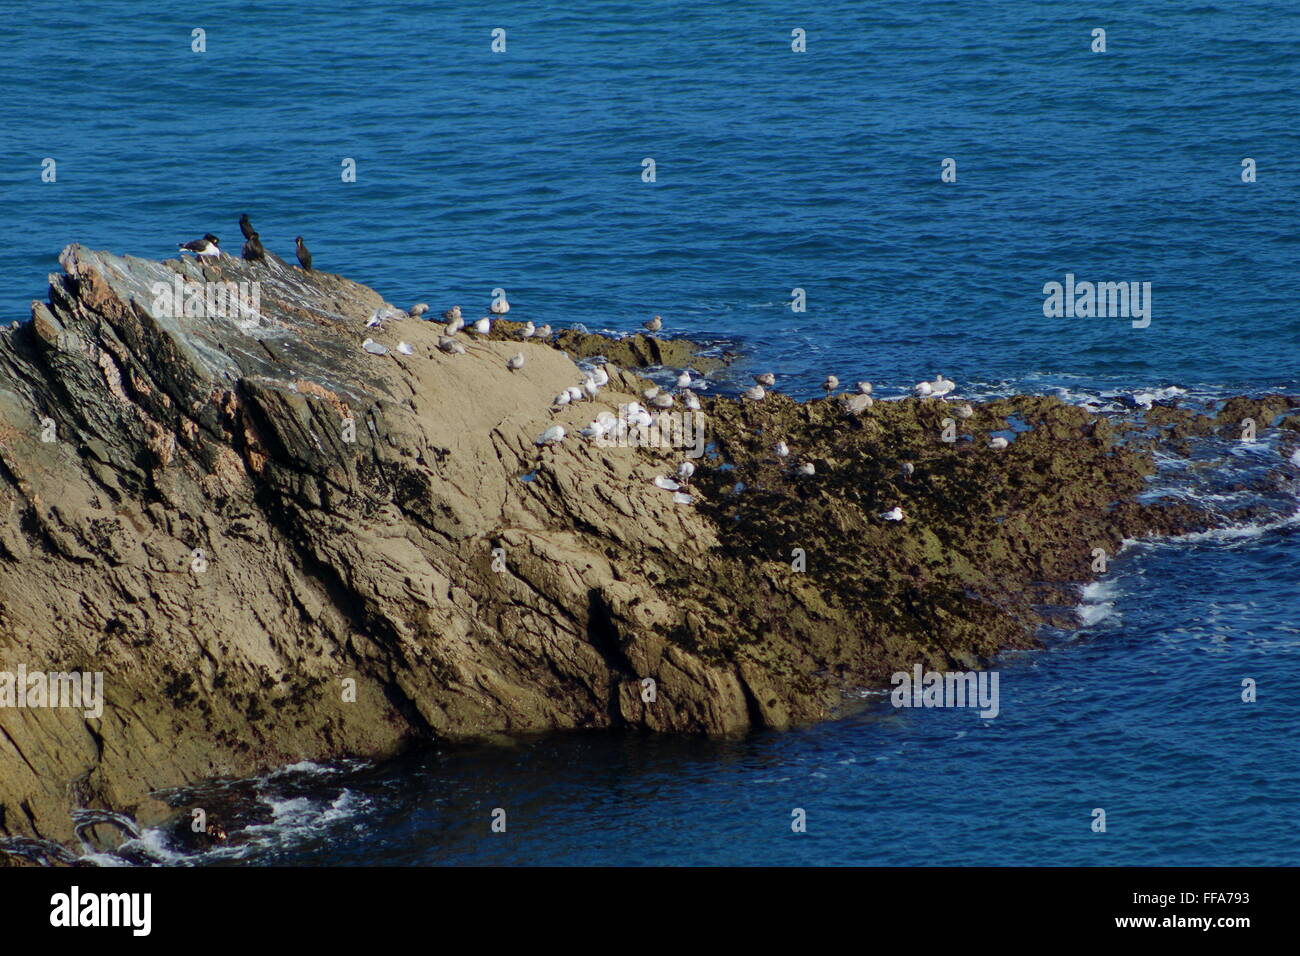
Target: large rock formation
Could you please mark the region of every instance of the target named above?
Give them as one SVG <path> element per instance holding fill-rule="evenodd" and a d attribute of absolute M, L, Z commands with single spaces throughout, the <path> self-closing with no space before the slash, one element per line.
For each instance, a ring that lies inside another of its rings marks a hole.
<path fill-rule="evenodd" d="M 1203 522 L 1187 508 L 1145 508 L 1134 501 L 1153 465 L 1144 448 L 1119 444 L 1112 423 L 1049 398 L 1021 398 L 980 406 L 953 443 L 941 439 L 952 407 L 936 400 L 881 403 L 855 416 L 834 402 L 706 400 L 709 446 L 684 505 L 651 481 L 683 460 L 680 449 L 602 447 L 576 435 L 597 412 L 630 400 L 646 383 L 620 370 L 597 399 L 551 411 L 553 396 L 582 378 L 565 345 L 591 355 L 593 338 L 570 334 L 557 345 L 520 341 L 505 322 L 486 338 L 461 333 L 464 355 L 438 350 L 443 325 L 409 318 L 366 329 L 383 297 L 343 278 L 267 261 L 150 261 L 69 247 L 33 320 L 0 333 L 0 671 L 103 672 L 106 703 L 99 718 L 71 708 L 0 707 L 0 833 L 71 840 L 73 807 L 126 809 L 146 820 L 166 812 L 148 794 L 161 787 L 306 759 L 383 755 L 419 739 L 461 740 L 537 730 L 621 726 L 720 734 L 831 717 L 850 692 L 917 663 L 946 667 L 978 662 L 1001 648 L 1032 644 L 1043 605 L 1073 603 L 1056 585 L 1088 577 L 1093 548 L 1115 552 L 1122 537 Z M 258 282 L 260 311 L 231 317 L 172 314 L 160 289 L 205 290 L 215 281 Z M 687 347 L 638 339 L 603 351 L 671 362 Z M 797 475 L 770 448 L 782 436 L 816 474 Z M 1014 424 L 1023 431 L 1005 452 L 987 448 L 988 433 Z M 534 441 L 555 422 L 570 434 L 556 446 Z M 909 514 L 900 524 L 875 517 L 897 503 Z M 366 336 L 389 347 L 385 355 L 362 349 Z M 506 359 L 522 350 L 527 362 L 512 372 Z"/>

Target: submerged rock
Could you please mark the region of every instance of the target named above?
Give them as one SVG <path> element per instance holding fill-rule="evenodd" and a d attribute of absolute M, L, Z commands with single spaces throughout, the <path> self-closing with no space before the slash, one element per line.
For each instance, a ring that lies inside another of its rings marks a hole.
<path fill-rule="evenodd" d="M 1024 396 L 977 406 L 945 441 L 950 405 L 935 399 L 853 404 L 712 398 L 702 401 L 710 453 L 679 470 L 685 450 L 597 438 L 536 444 L 539 435 L 572 433 L 634 401 L 646 383 L 623 367 L 708 365 L 685 340 L 562 332 L 546 343 L 499 319 L 487 336 L 450 338 L 441 322 L 404 323 L 411 350 L 365 318 L 388 306 L 377 292 L 333 274 L 300 271 L 275 259 L 155 262 L 72 247 L 29 323 L 0 332 L 0 671 L 102 673 L 103 709 L 0 707 L 0 833 L 23 840 L 74 842 L 74 808 L 113 807 L 147 823 L 167 812 L 150 794 L 161 788 L 308 759 L 385 756 L 414 741 L 492 739 L 503 733 L 626 726 L 721 735 L 834 716 L 849 693 L 915 664 L 961 667 L 1034 642 L 1043 595 L 1089 576 L 1093 549 L 1116 552 L 1123 537 L 1204 526 L 1209 519 L 1188 505 L 1142 505 L 1136 498 L 1154 468 L 1149 433 L 1129 443 L 1113 422 L 1051 398 Z M 185 301 L 220 282 L 257 283 L 254 303 L 229 315 L 171 309 L 159 288 L 182 290 Z M 597 355 L 619 365 L 589 403 L 554 401 L 584 379 L 574 359 Z M 1233 407 L 1210 430 L 1248 412 L 1280 414 L 1293 404 L 1281 398 Z M 1016 430 L 1019 437 L 1001 454 L 986 448 L 991 432 Z M 689 477 L 691 493 L 664 494 L 663 474 Z M 366 338 L 411 360 L 378 359 L 360 346 Z M 790 450 L 812 473 L 792 475 Z M 510 359 L 523 355 L 528 374 L 513 374 Z M 1154 416 L 1134 426 L 1173 430 Z M 896 506 L 907 521 L 881 521 Z"/>

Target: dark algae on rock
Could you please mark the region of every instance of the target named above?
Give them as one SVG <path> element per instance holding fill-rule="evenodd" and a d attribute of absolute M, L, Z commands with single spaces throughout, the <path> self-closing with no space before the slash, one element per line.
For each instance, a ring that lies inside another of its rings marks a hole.
<path fill-rule="evenodd" d="M 834 717 L 862 689 L 883 686 L 897 669 L 981 667 L 1002 649 L 1034 646 L 1041 623 L 1068 617 L 1077 584 L 1092 577 L 1098 550 L 1113 557 L 1126 537 L 1194 530 L 1224 519 L 1177 500 L 1142 500 L 1158 454 L 1190 441 L 1228 442 L 1244 417 L 1266 430 L 1294 409 L 1288 397 L 1241 398 L 1207 411 L 1168 405 L 1105 415 L 1036 395 L 974 404 L 967 419 L 941 398 L 880 401 L 851 415 L 837 396 L 801 403 L 775 392 L 760 400 L 704 398 L 707 446 L 679 501 L 653 479 L 676 474 L 682 449 L 606 445 L 578 435 L 597 415 L 642 398 L 641 366 L 721 368 L 684 339 L 639 335 L 618 340 L 567 329 L 542 343 L 511 319 L 449 350 L 445 324 L 406 316 L 370 289 L 333 274 L 296 268 L 276 258 L 147 261 L 72 246 L 31 320 L 0 332 L 0 672 L 102 673 L 103 710 L 0 706 L 0 834 L 23 859 L 60 856 L 41 840 L 76 846 L 75 813 L 122 811 L 147 824 L 173 812 L 154 795 L 165 789 L 309 759 L 386 756 L 421 740 L 468 741 L 536 731 L 607 727 L 722 735 Z M 175 314 L 159 304 L 158 285 L 195 291 L 224 283 L 258 283 L 257 305 L 225 316 Z M 610 381 L 594 399 L 555 405 L 556 395 L 584 380 L 576 361 L 605 358 Z M 538 439 L 557 425 L 565 438 Z"/>

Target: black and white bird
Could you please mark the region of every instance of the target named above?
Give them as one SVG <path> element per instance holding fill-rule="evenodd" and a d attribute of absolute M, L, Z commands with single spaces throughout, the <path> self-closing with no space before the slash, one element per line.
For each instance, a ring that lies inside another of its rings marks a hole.
<path fill-rule="evenodd" d="M 302 237 L 299 236 L 295 239 L 297 259 L 304 270 L 309 272 L 312 271 L 312 256 L 304 242 Z"/>
<path fill-rule="evenodd" d="M 246 212 L 240 216 L 239 224 L 242 234 L 246 240 L 250 240 L 259 235 L 252 226 L 252 224 Z"/>
<path fill-rule="evenodd" d="M 258 233 L 252 232 L 247 238 L 242 250 L 242 255 L 245 260 L 254 261 L 265 259 L 265 251 L 261 243 Z"/>
<path fill-rule="evenodd" d="M 178 247 L 181 252 L 189 251 L 198 256 L 220 257 L 219 238 L 208 232 L 203 238 L 182 244 Z"/>

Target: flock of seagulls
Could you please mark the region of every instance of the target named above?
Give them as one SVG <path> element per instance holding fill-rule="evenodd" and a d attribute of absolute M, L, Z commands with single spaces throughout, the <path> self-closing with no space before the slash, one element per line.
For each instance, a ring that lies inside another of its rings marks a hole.
<path fill-rule="evenodd" d="M 861 415 L 874 406 L 873 385 L 870 381 L 857 381 L 853 391 L 838 395 L 839 406 L 847 414 L 853 416 Z M 920 381 L 911 390 L 913 395 L 922 399 L 933 398 L 944 399 L 957 388 L 956 382 L 938 373 L 932 381 Z M 755 384 L 741 391 L 742 399 L 752 402 L 762 402 L 776 386 L 775 373 L 765 372 L 752 377 Z M 796 476 L 813 476 L 817 473 L 815 463 L 805 459 L 796 459 L 789 469 Z M 881 521 L 902 522 L 908 518 L 905 512 L 899 505 L 877 515 Z M 828 399 L 834 396 L 841 383 L 837 376 L 829 374 L 821 385 Z M 973 417 L 974 409 L 968 402 L 952 406 L 957 418 L 964 421 Z M 790 449 L 785 441 L 777 441 L 772 448 L 776 458 L 784 460 L 790 457 Z M 1009 447 L 1009 439 L 996 435 L 988 443 L 989 448 L 999 452 Z M 902 480 L 911 480 L 915 474 L 915 464 L 903 461 L 900 470 Z"/>
<path fill-rule="evenodd" d="M 689 371 L 682 371 L 675 380 L 678 396 L 655 385 L 643 390 L 646 406 L 637 401 L 620 404 L 618 416 L 604 410 L 578 433 L 591 440 L 625 436 L 634 430 L 655 427 L 658 413 L 674 408 L 678 398 L 686 409 L 695 411 L 701 408 Z M 445 327 L 436 345 L 441 352 L 452 355 L 466 354 L 466 346 L 455 336 L 464 329 L 482 337 L 491 334 L 492 318 L 505 316 L 511 309 L 503 289 L 494 289 L 487 315 L 466 326 L 459 304 L 442 313 Z M 607 367 L 599 366 L 585 373 L 582 381 L 558 394 L 552 404 L 553 411 L 584 400 L 594 400 L 610 379 Z M 688 504 L 693 498 L 683 490 L 696 472 L 693 461 L 681 461 L 673 477 L 659 476 L 654 479 L 655 486 L 673 492 L 675 501 Z M 417 303 L 405 312 L 387 305 L 374 311 L 365 327 L 382 330 L 387 322 L 408 318 L 421 319 L 429 310 L 427 303 Z M 860 415 L 874 406 L 872 382 L 858 381 L 853 392 L 840 396 L 840 407 L 849 415 Z M 246 212 L 238 222 L 245 241 L 241 256 L 248 261 L 263 261 L 267 254 Z M 218 258 L 223 255 L 218 237 L 208 232 L 201 238 L 178 245 L 181 253 L 191 252 L 196 258 Z M 938 373 L 932 381 L 920 381 L 911 389 L 916 398 L 944 398 L 956 389 L 956 383 Z M 741 392 L 743 400 L 760 403 L 776 385 L 776 374 L 767 371 L 753 377 L 754 384 Z M 542 447 L 558 445 L 568 436 L 563 426 L 556 424 L 546 428 L 534 443 Z M 312 256 L 301 235 L 295 238 L 295 252 L 302 270 L 312 272 Z M 521 338 L 550 339 L 550 325 L 535 326 L 531 320 L 520 328 Z M 375 355 L 389 354 L 388 347 L 368 337 L 362 341 L 362 350 Z M 797 460 L 792 469 L 796 475 L 808 477 L 817 474 L 813 461 Z M 881 521 L 903 522 L 907 514 L 897 506 L 877 515 Z M 522 351 L 506 359 L 506 368 L 513 373 L 523 368 L 527 359 Z M 829 399 L 841 385 L 837 375 L 828 375 L 821 386 Z M 662 331 L 663 319 L 657 314 L 641 325 L 651 335 Z M 956 417 L 968 421 L 975 412 L 968 402 L 955 406 Z M 992 436 L 987 447 L 999 452 L 1010 446 L 1007 437 Z M 791 457 L 787 442 L 777 441 L 772 450 L 779 460 Z M 903 479 L 910 480 L 916 471 L 912 462 L 903 462 L 900 472 Z M 401 340 L 396 350 L 403 355 L 415 354 L 412 345 Z"/>

